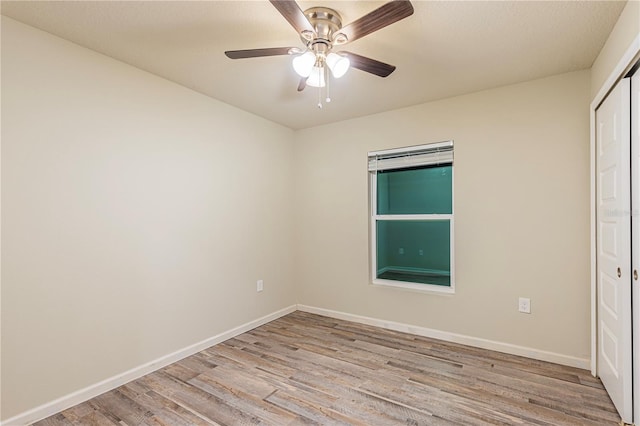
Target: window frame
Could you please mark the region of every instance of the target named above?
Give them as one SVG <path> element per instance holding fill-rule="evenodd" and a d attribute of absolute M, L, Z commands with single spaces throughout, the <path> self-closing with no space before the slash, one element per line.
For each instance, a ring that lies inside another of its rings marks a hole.
<path fill-rule="evenodd" d="M 369 224 L 370 280 L 371 285 L 412 290 L 429 293 L 446 294 L 455 294 L 454 222 L 455 210 L 454 204 L 455 172 L 453 157 L 453 140 L 400 148 L 369 152 L 368 161 L 372 156 L 409 153 L 441 147 L 451 146 L 452 158 L 450 162 L 443 162 L 442 165 L 451 164 L 451 190 L 452 202 L 450 214 L 417 214 L 377 215 L 377 170 L 368 170 L 369 194 Z M 398 221 L 411 220 L 426 221 L 449 220 L 450 230 L 449 238 L 450 254 L 450 285 L 448 286 L 434 284 L 416 283 L 377 278 L 377 224 L 378 220 L 391 220 Z M 389 169 L 398 170 L 403 167 Z"/>

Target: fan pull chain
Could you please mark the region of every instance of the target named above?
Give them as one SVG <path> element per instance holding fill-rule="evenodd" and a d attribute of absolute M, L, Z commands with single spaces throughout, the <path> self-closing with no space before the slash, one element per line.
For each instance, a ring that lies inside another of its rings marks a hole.
<path fill-rule="evenodd" d="M 326 100 L 325 98 L 326 103 L 330 103 L 331 102 L 330 93 L 330 75 L 328 70 L 326 66 L 324 69 L 325 73 L 326 95 Z"/>
<path fill-rule="evenodd" d="M 317 107 L 320 109 L 322 109 L 323 105 L 322 104 L 322 88 L 320 84 L 319 83 L 318 91 L 318 102 Z M 318 68 L 318 80 L 320 83 L 321 79 L 320 71 L 321 72 L 322 72 L 322 68 Z"/>

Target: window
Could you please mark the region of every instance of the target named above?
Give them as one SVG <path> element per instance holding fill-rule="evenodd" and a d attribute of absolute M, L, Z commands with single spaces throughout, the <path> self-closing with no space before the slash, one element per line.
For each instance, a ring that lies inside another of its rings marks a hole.
<path fill-rule="evenodd" d="M 453 141 L 369 153 L 371 229 L 370 234 L 372 281 L 375 284 L 452 293 L 454 288 L 453 235 Z"/>

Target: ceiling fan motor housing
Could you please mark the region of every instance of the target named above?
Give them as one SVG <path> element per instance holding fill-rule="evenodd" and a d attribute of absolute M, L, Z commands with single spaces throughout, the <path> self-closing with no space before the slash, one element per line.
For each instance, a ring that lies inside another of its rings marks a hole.
<path fill-rule="evenodd" d="M 312 7 L 303 12 L 315 30 L 315 34 L 305 31 L 301 32 L 301 39 L 306 46 L 317 54 L 326 55 L 334 44 L 344 44 L 347 40 L 345 35 L 338 32 L 342 27 L 342 20 L 339 14 L 335 10 L 324 7 Z"/>

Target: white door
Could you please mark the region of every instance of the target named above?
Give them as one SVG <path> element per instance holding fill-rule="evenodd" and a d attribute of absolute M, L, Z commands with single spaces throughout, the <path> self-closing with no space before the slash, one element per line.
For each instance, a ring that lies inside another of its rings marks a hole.
<path fill-rule="evenodd" d="M 623 79 L 616 86 L 596 111 L 597 137 L 596 150 L 597 254 L 597 327 L 598 336 L 597 372 L 625 423 L 632 423 L 632 345 L 631 286 L 631 188 L 630 117 L 630 79 Z"/>
<path fill-rule="evenodd" d="M 631 81 L 631 131 L 632 177 L 631 181 L 632 195 L 632 284 L 633 314 L 634 352 L 634 396 L 634 422 L 640 426 L 640 278 L 637 274 L 640 274 L 640 72 L 636 72 Z"/>

